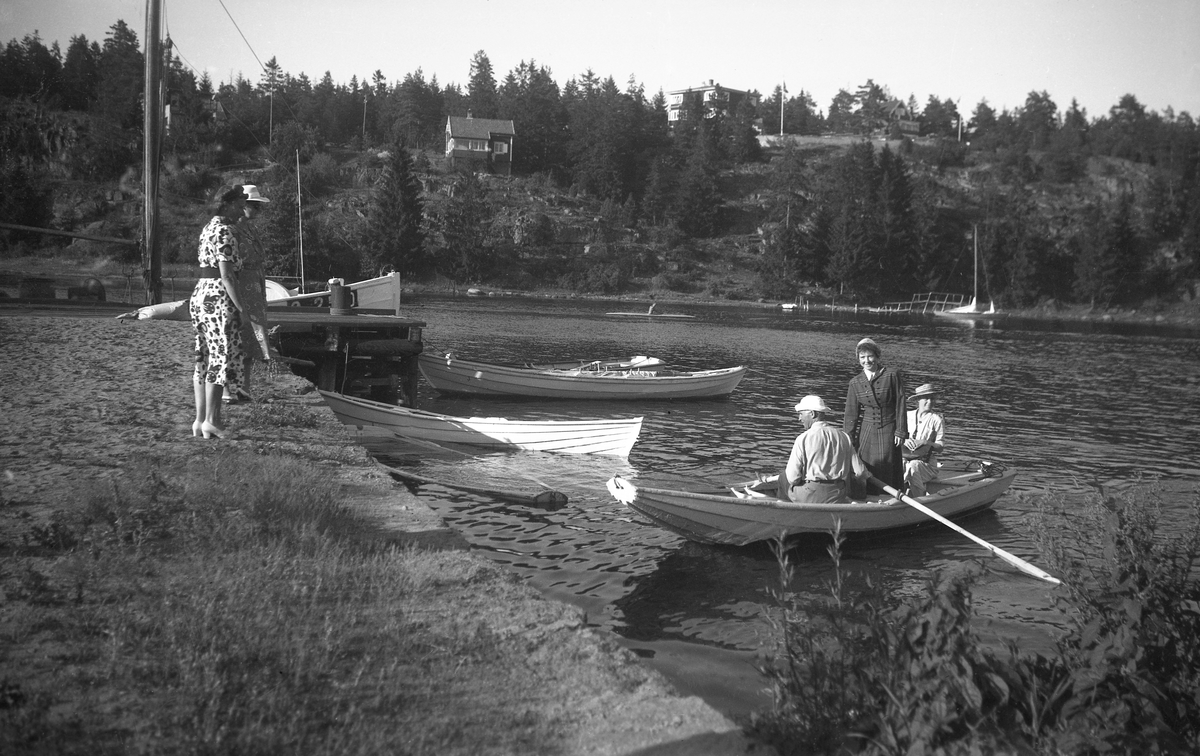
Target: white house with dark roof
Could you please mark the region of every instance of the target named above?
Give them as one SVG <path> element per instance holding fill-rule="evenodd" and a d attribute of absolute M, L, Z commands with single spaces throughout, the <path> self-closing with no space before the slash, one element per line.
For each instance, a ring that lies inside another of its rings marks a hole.
<path fill-rule="evenodd" d="M 667 92 L 667 109 L 668 121 L 672 126 L 684 115 L 684 111 L 690 109 L 706 118 L 711 118 L 717 115 L 732 112 L 742 100 L 749 99 L 752 105 L 757 105 L 760 99 L 756 93 L 725 87 L 710 78 L 707 82 L 695 87 Z"/>
<path fill-rule="evenodd" d="M 446 125 L 445 157 L 449 168 L 453 170 L 479 170 L 511 176 L 511 170 L 515 129 L 511 120 L 473 118 L 469 112 L 466 117 L 449 116 Z"/>

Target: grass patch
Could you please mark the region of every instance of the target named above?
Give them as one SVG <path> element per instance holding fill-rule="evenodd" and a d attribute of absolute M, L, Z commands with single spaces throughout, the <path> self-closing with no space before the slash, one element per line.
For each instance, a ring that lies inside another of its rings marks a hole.
<path fill-rule="evenodd" d="M 555 623 L 564 610 L 535 598 L 500 570 L 468 554 L 388 548 L 341 536 L 357 529 L 324 470 L 286 456 L 241 454 L 212 447 L 185 461 L 145 459 L 104 483 L 91 482 L 72 510 L 40 530 L 3 562 L 0 579 L 7 601 L 0 623 L 0 751 L 6 754 L 205 753 L 385 753 L 440 754 L 553 752 L 570 713 L 564 710 L 561 689 L 545 685 L 532 662 L 542 644 L 531 630 Z M 481 588 L 487 600 L 474 607 L 461 604 Z"/>
<path fill-rule="evenodd" d="M 1194 571 L 1200 551 L 1200 501 L 1195 501 L 1182 521 L 1165 522 L 1155 486 L 1139 486 L 1116 496 L 1097 489 L 1082 505 L 1047 496 L 1031 528 L 1051 571 L 1065 581 L 1060 601 L 1067 628 L 1051 657 L 1023 652 L 1012 642 L 1004 655 L 983 649 L 971 628 L 971 573 L 931 576 L 924 596 L 899 602 L 868 584 L 851 590 L 840 564 L 841 535 L 835 531 L 830 552 L 835 569 L 824 596 L 786 594 L 792 573 L 785 549 L 777 548 L 782 588 L 775 592 L 780 649 L 764 670 L 774 689 L 775 706 L 753 718 L 749 731 L 785 754 L 975 754 L 986 753 L 1061 754 L 1138 753 L 1200 753 L 1200 587 Z"/>

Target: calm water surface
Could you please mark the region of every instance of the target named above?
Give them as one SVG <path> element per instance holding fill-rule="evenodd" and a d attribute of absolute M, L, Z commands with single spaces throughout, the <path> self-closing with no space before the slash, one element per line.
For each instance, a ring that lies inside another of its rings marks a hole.
<path fill-rule="evenodd" d="M 645 354 L 691 369 L 745 364 L 752 369 L 732 397 L 716 401 L 570 402 L 480 400 L 440 397 L 421 384 L 420 407 L 449 414 L 532 418 L 645 416 L 642 433 L 629 459 L 534 453 L 437 453 L 363 436 L 364 442 L 382 461 L 442 480 L 529 491 L 544 485 L 567 493 L 571 503 L 557 513 L 526 508 L 435 486 L 424 487 L 426 501 L 477 549 L 516 572 L 543 594 L 586 609 L 589 624 L 612 632 L 680 687 L 734 716 L 770 703 L 754 665 L 774 648 L 768 588 L 778 586 L 778 568 L 765 545 L 734 548 L 697 545 L 643 521 L 609 496 L 604 482 L 616 473 L 647 485 L 709 490 L 780 468 L 800 427 L 791 407 L 803 394 L 821 394 L 837 411 L 843 407 L 847 382 L 858 370 L 853 347 L 865 335 L 881 343 L 885 364 L 904 370 L 908 387 L 933 381 L 945 392 L 939 408 L 946 418 L 947 466 L 984 458 L 1020 470 L 1015 483 L 994 509 L 962 523 L 979 536 L 1035 564 L 1040 562 L 1023 523 L 1045 491 L 1072 496 L 1088 485 L 1127 486 L 1140 475 L 1163 477 L 1173 485 L 1172 506 L 1187 507 L 1200 476 L 1200 342 L 1194 333 L 1119 326 L 1057 325 L 1016 321 L 988 326 L 812 312 L 794 315 L 759 306 L 658 305 L 656 311 L 697 315 L 687 322 L 606 319 L 605 311 L 638 309 L 640 305 L 564 300 L 425 298 L 412 301 L 405 314 L 427 321 L 426 348 L 484 361 L 545 361 Z M 892 593 L 918 593 L 931 570 L 982 558 L 983 550 L 956 533 L 938 526 L 849 545 L 842 563 L 852 571 L 869 573 Z M 1051 588 L 989 558 L 989 569 L 974 591 L 980 634 L 991 643 L 1016 638 L 1024 648 L 1048 649 L 1059 621 Z M 832 570 L 821 540 L 797 551 L 796 592 L 821 592 Z"/>

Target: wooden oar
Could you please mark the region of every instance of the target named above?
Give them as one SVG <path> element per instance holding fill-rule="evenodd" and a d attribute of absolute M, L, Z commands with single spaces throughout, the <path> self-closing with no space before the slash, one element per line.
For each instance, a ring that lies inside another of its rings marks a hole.
<path fill-rule="evenodd" d="M 1056 585 L 1062 582 L 1057 578 L 1012 554 L 1000 548 L 989 543 L 961 527 L 914 499 L 902 493 L 871 475 L 869 481 L 894 497 L 970 539 L 1025 573 Z"/>
<path fill-rule="evenodd" d="M 535 494 L 477 487 L 434 479 L 406 471 L 391 469 L 388 474 L 396 480 L 440 485 L 461 490 L 490 496 L 512 502 L 545 509 L 559 509 L 568 502 L 568 497 L 564 493 L 553 490 L 544 490 Z"/>

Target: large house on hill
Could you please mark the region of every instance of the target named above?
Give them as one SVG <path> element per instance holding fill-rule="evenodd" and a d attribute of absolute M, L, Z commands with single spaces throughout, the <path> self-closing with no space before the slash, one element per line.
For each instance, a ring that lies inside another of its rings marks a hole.
<path fill-rule="evenodd" d="M 683 112 L 689 109 L 702 113 L 705 118 L 711 118 L 718 114 L 731 112 L 744 100 L 749 99 L 752 105 L 757 105 L 759 98 L 757 94 L 725 87 L 709 79 L 707 83 L 685 89 L 667 92 L 667 104 L 668 122 L 672 125 L 683 117 Z"/>
<path fill-rule="evenodd" d="M 483 171 L 505 175 L 511 175 L 514 133 L 513 120 L 473 118 L 469 111 L 466 117 L 448 116 L 445 135 L 445 156 L 447 167 L 453 170 Z"/>
<path fill-rule="evenodd" d="M 919 136 L 921 130 L 919 120 L 904 101 L 897 99 L 891 99 L 886 104 L 884 108 L 889 125 L 893 123 L 897 124 L 901 133 L 907 136 Z"/>

